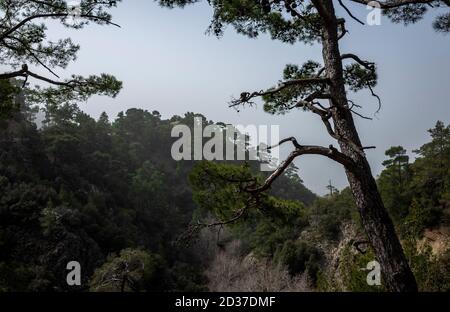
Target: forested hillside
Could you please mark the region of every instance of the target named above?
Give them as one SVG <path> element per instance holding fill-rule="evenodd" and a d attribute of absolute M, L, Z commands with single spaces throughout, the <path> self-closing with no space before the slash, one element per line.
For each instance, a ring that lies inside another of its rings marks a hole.
<path fill-rule="evenodd" d="M 179 236 L 186 232 L 197 211 L 188 178 L 194 163 L 190 161 L 175 162 L 171 157 L 171 147 L 176 138 L 170 137 L 173 124 L 193 125 L 194 116 L 202 116 L 191 113 L 164 120 L 157 111 L 149 112 L 134 108 L 120 114 L 112 121 L 103 113 L 97 121 L 78 109 L 76 105 L 48 106 L 44 109 L 46 119 L 39 130 L 33 120 L 36 112 L 28 107 L 10 84 L 1 82 L 1 106 L 3 110 L 0 125 L 0 291 L 56 291 L 75 290 L 66 284 L 67 263 L 74 260 L 80 262 L 82 269 L 82 286 L 76 290 L 206 290 L 206 280 L 203 272 L 208 264 L 203 252 L 185 241 L 177 243 Z M 316 196 L 304 187 L 295 174 L 278 182 L 279 196 L 290 197 L 310 205 Z M 128 272 L 122 267 L 125 263 L 133 268 Z M 146 263 L 145 271 L 141 271 L 139 263 Z M 116 282 L 117 274 L 123 278 Z"/>
<path fill-rule="evenodd" d="M 43 126 L 38 128 L 33 121 L 36 111 L 27 106 L 24 100 L 9 83 L 1 83 L 0 158 L 0 291 L 131 291 L 182 290 L 200 291 L 213 290 L 326 290 L 380 291 L 384 286 L 368 286 L 363 268 L 375 258 L 359 223 L 356 208 L 349 189 L 339 191 L 330 186 L 330 194 L 319 198 L 304 187 L 295 167 L 291 166 L 273 186 L 268 194 L 255 198 L 236 191 L 246 183 L 263 178 L 252 162 L 213 162 L 175 161 L 169 156 L 172 144 L 171 129 L 176 124 L 193 125 L 194 113 L 163 120 L 158 112 L 131 109 L 110 120 L 105 113 L 97 120 L 85 114 L 76 105 L 46 106 Z M 378 184 L 387 208 L 394 221 L 404 248 L 422 291 L 442 291 L 450 289 L 449 229 L 450 225 L 450 127 L 439 122 L 430 130 L 431 140 L 415 151 L 416 159 L 412 160 L 401 146 L 393 147 L 386 152 L 385 168 L 378 178 Z M 80 262 L 82 269 L 82 286 L 72 287 L 66 283 L 67 263 L 74 260 Z M 203 117 L 204 123 L 213 123 Z"/>

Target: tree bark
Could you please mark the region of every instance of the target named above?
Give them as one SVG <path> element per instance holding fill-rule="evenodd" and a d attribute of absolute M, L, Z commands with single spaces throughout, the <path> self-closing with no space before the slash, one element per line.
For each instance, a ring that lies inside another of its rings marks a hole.
<path fill-rule="evenodd" d="M 313 1 L 324 21 L 322 40 L 323 48 L 323 59 L 328 77 L 331 81 L 330 86 L 331 99 L 329 104 L 334 108 L 332 117 L 335 127 L 335 132 L 340 137 L 339 144 L 343 153 L 353 159 L 356 164 L 356 170 L 346 170 L 346 172 L 350 187 L 358 208 L 364 230 L 382 268 L 382 280 L 389 291 L 404 292 L 417 292 L 417 284 L 404 253 L 393 224 L 385 208 L 378 190 L 376 182 L 371 172 L 370 166 L 362 150 L 362 145 L 355 126 L 351 112 L 348 108 L 343 71 L 343 66 L 339 48 L 338 21 L 336 17 L 332 0 L 313 0 Z M 346 142 L 354 142 L 361 150 L 357 151 Z"/>

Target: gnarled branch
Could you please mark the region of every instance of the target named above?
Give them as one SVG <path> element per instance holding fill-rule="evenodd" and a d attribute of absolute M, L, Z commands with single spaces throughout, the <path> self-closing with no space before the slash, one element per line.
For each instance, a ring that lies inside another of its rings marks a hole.
<path fill-rule="evenodd" d="M 278 145 L 291 141 L 295 147 L 295 149 L 265 181 L 262 185 L 255 187 L 250 187 L 245 190 L 251 194 L 255 194 L 263 192 L 269 189 L 273 183 L 278 177 L 282 175 L 292 162 L 298 157 L 302 155 L 321 155 L 333 160 L 341 164 L 348 170 L 355 170 L 355 164 L 353 160 L 349 157 L 340 152 L 335 148 L 331 144 L 328 148 L 320 146 L 306 145 L 300 145 L 295 138 L 292 137 L 281 141 Z"/>

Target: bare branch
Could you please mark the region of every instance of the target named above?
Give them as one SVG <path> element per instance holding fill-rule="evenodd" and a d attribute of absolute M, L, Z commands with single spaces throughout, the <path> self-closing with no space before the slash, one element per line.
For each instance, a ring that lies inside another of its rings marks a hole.
<path fill-rule="evenodd" d="M 278 177 L 282 175 L 292 162 L 298 157 L 302 155 L 321 155 L 329 158 L 343 165 L 346 169 L 350 170 L 354 170 L 355 163 L 351 158 L 338 151 L 338 150 L 331 145 L 327 148 L 318 146 L 299 145 L 295 139 L 291 138 L 279 142 L 285 142 L 289 141 L 293 142 L 296 148 L 281 164 L 265 181 L 262 185 L 254 188 L 247 188 L 246 191 L 253 194 L 260 193 L 265 191 L 269 189 L 273 183 Z"/>
<path fill-rule="evenodd" d="M 339 135 L 333 128 L 330 122 L 332 115 L 332 111 L 335 107 L 326 108 L 322 106 L 319 102 L 312 102 L 316 97 L 320 99 L 320 93 L 314 93 L 308 97 L 304 100 L 300 101 L 296 104 L 296 107 L 305 107 L 314 113 L 320 116 L 322 121 L 324 124 L 329 135 L 333 138 L 338 141 L 342 141 L 348 145 L 356 152 L 362 155 L 364 155 L 363 149 L 353 142 Z M 317 108 L 315 105 L 320 106 L 322 109 Z M 359 115 L 361 114 L 355 112 L 355 114 Z M 368 118 L 367 117 L 360 115 L 363 117 Z"/>
<path fill-rule="evenodd" d="M 368 87 L 373 97 L 374 96 L 378 101 L 378 107 L 376 112 L 374 113 L 377 114 L 381 109 L 381 104 L 382 106 L 381 98 L 375 93 L 374 93 L 373 89 L 369 84 Z"/>
<path fill-rule="evenodd" d="M 26 72 L 22 69 L 22 70 L 6 73 L 0 74 L 0 80 L 7 79 L 15 78 L 16 77 L 24 77 L 26 76 Z"/>
<path fill-rule="evenodd" d="M 347 99 L 347 100 L 352 106 L 348 109 L 353 109 L 353 107 L 362 108 L 362 106 L 355 103 L 353 100 Z"/>
<path fill-rule="evenodd" d="M 0 74 L 0 80 L 9 79 L 17 77 L 23 77 L 26 79 L 30 76 L 36 79 L 55 85 L 59 86 L 74 87 L 77 85 L 82 85 L 83 83 L 79 81 L 73 80 L 63 82 L 50 79 L 32 72 L 28 70 L 28 66 L 24 64 L 21 70 L 16 71 L 8 73 Z"/>
<path fill-rule="evenodd" d="M 222 226 L 237 222 L 238 220 L 242 218 L 244 214 L 247 210 L 249 206 L 247 205 L 237 211 L 233 217 L 229 219 L 224 221 L 220 221 L 211 223 L 201 223 L 199 222 L 195 225 L 202 228 L 209 228 L 213 227 Z"/>
<path fill-rule="evenodd" d="M 342 1 L 343 0 L 340 0 L 338 1 L 341 6 L 342 7 L 343 7 L 345 11 L 346 11 L 349 16 L 359 23 L 363 25 L 365 25 L 362 21 L 353 15 L 352 13 L 348 8 Z"/>
<path fill-rule="evenodd" d="M 203 229 L 207 228 L 220 227 L 231 224 L 235 223 L 241 219 L 249 209 L 255 205 L 255 198 L 250 198 L 246 204 L 242 208 L 238 209 L 235 213 L 231 218 L 226 220 L 209 223 L 203 223 L 199 221 L 195 224 L 190 225 L 186 231 L 184 232 L 176 239 L 175 244 L 179 244 L 184 241 L 184 242 L 188 242 Z"/>
<path fill-rule="evenodd" d="M 375 70 L 375 63 L 366 61 L 364 61 L 357 56 L 357 55 L 351 53 L 347 53 L 340 56 L 342 60 L 347 59 L 352 59 L 367 69 L 373 71 Z"/>
<path fill-rule="evenodd" d="M 373 118 L 365 116 L 360 113 L 359 113 L 352 109 L 350 109 L 351 112 L 363 119 L 369 120 L 373 120 Z"/>
<path fill-rule="evenodd" d="M 267 150 L 269 150 L 282 145 L 283 144 L 287 142 L 292 142 L 295 148 L 299 148 L 301 147 L 300 145 L 294 137 L 290 137 L 285 139 L 284 139 L 279 142 L 278 144 L 268 147 L 267 146 Z"/>

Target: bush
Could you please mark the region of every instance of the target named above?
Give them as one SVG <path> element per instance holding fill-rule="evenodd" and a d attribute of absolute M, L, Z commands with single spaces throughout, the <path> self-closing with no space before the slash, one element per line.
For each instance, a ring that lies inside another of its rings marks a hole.
<path fill-rule="evenodd" d="M 319 270 L 322 257 L 322 255 L 318 249 L 304 242 L 300 241 L 294 241 L 290 240 L 286 241 L 282 248 L 278 251 L 274 257 L 275 261 L 283 265 L 287 266 L 289 272 L 291 276 L 298 274 L 306 272 L 310 281 L 314 285 L 317 280 L 317 274 Z"/>
<path fill-rule="evenodd" d="M 151 254 L 146 251 L 137 249 L 126 249 L 121 251 L 119 256 L 110 256 L 107 262 L 95 271 L 92 279 L 90 283 L 90 290 L 96 292 L 109 292 L 142 291 L 150 291 L 160 287 L 155 283 L 158 279 L 158 273 L 160 273 L 162 268 L 162 262 L 159 256 Z"/>

